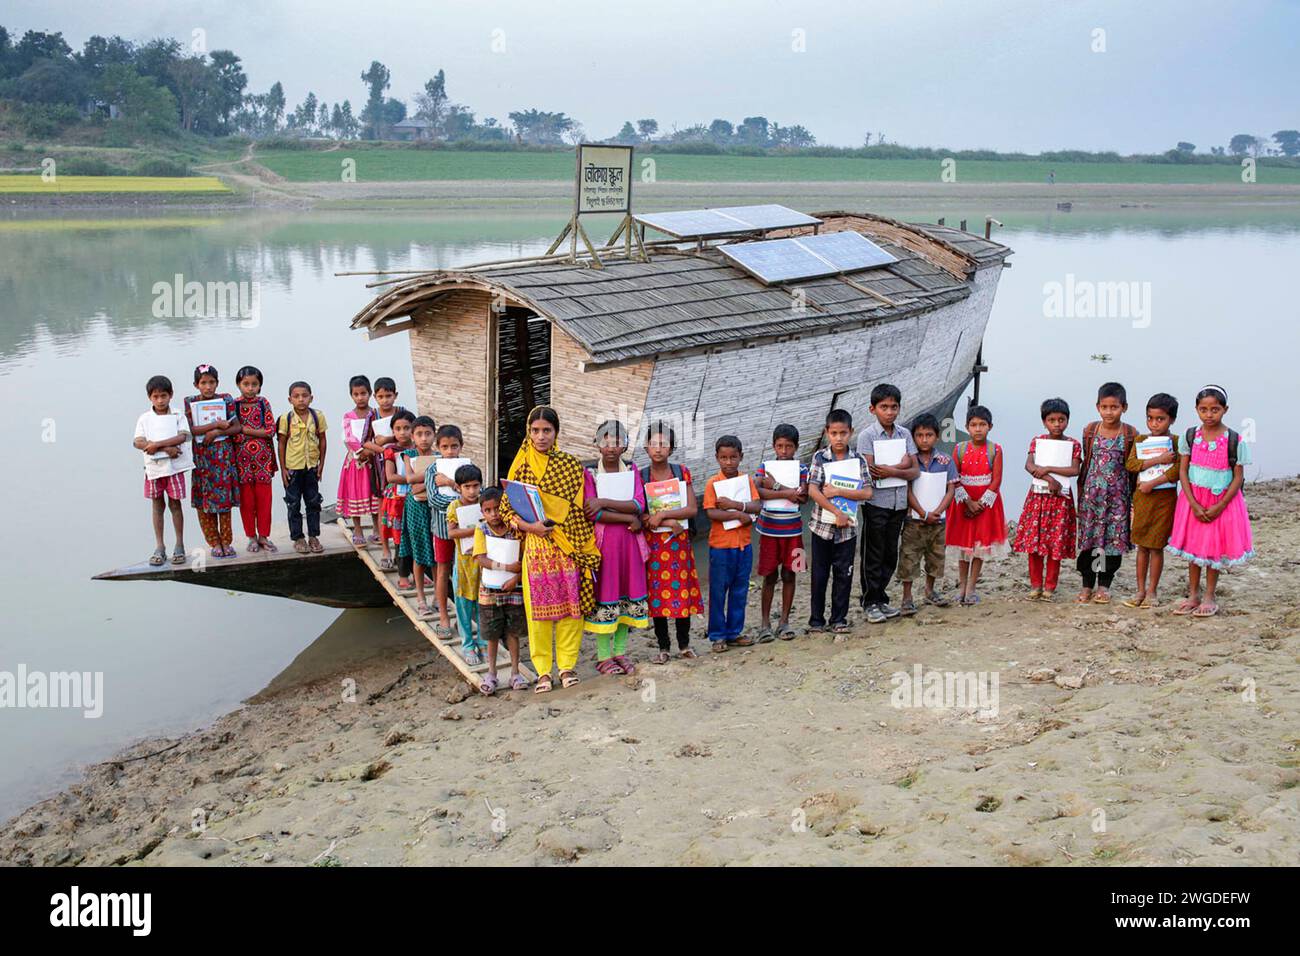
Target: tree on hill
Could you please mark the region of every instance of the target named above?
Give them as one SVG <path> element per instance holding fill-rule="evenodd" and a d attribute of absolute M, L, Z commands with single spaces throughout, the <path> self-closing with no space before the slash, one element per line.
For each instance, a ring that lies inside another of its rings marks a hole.
<path fill-rule="evenodd" d="M 130 130 L 139 134 L 172 130 L 177 127 L 178 106 L 174 94 L 129 66 L 122 64 L 112 64 L 104 69 L 97 91 L 100 100 L 116 108 L 123 124 Z"/>
<path fill-rule="evenodd" d="M 1230 139 L 1228 148 L 1231 153 L 1236 156 L 1244 156 L 1248 153 L 1254 154 L 1258 152 L 1259 146 L 1259 142 L 1257 138 L 1250 134 L 1240 133 L 1235 135 Z"/>
<path fill-rule="evenodd" d="M 1300 131 L 1292 130 L 1279 130 L 1272 135 L 1272 139 L 1277 143 L 1280 150 L 1286 157 L 1294 157 L 1300 154 Z"/>
<path fill-rule="evenodd" d="M 390 85 L 390 70 L 375 59 L 359 77 L 368 86 L 368 95 L 366 104 L 362 111 L 360 118 L 363 128 L 363 134 L 366 139 L 378 139 L 384 130 L 385 122 L 385 107 L 384 94 Z"/>
<path fill-rule="evenodd" d="M 565 143 L 565 136 L 573 131 L 575 126 L 574 120 L 561 112 L 549 112 L 531 109 L 522 111 L 513 111 L 508 114 L 520 140 L 526 143 L 537 145 L 561 145 Z"/>

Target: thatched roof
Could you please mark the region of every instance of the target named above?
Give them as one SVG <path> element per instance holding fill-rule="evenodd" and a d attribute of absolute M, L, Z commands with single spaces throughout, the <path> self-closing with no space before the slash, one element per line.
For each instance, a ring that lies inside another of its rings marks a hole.
<path fill-rule="evenodd" d="M 969 296 L 970 278 L 980 266 L 1002 259 L 1012 251 L 1008 247 L 956 230 L 906 224 L 876 216 L 838 212 L 816 214 L 825 221 L 820 231 L 861 231 L 899 260 L 893 264 L 851 274 L 768 286 L 729 264 L 714 248 L 686 251 L 657 246 L 647 262 L 609 257 L 601 270 L 580 262 L 530 262 L 426 273 L 390 286 L 353 319 L 352 326 L 378 332 L 385 324 L 421 313 L 452 292 L 473 288 L 528 308 L 554 321 L 589 353 L 594 364 L 626 361 L 662 354 L 759 339 L 826 332 L 922 313 Z M 812 230 L 788 230 L 768 236 L 801 234 Z"/>

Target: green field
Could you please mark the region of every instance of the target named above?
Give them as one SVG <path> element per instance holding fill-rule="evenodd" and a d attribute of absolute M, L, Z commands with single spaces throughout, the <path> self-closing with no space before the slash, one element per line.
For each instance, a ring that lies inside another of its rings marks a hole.
<path fill-rule="evenodd" d="M 436 180 L 565 180 L 575 173 L 572 153 L 510 152 L 366 148 L 351 150 L 345 145 L 333 151 L 257 151 L 255 160 L 291 182 L 340 181 L 344 159 L 354 160 L 357 181 L 365 182 Z M 667 182 L 746 182 L 939 181 L 942 169 L 938 160 L 881 160 L 831 157 L 779 156 L 760 157 L 664 154 L 638 155 L 636 163 L 654 159 L 656 180 Z M 1001 161 L 958 160 L 955 169 L 957 182 L 988 183 L 1043 183 L 1054 170 L 1057 183 L 1228 184 L 1241 182 L 1241 168 L 1231 165 L 1189 165 L 1129 162 L 1109 163 L 1056 163 L 1016 160 Z M 1300 184 L 1300 168 L 1258 166 L 1257 178 L 1260 183 Z"/>

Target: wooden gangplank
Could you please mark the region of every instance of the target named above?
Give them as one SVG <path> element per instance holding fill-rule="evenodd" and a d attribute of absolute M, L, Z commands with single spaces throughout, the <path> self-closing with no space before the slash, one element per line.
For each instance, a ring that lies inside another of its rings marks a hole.
<path fill-rule="evenodd" d="M 430 622 L 421 620 L 416 611 L 415 589 L 401 590 L 397 587 L 398 571 L 385 571 L 380 567 L 378 557 L 382 552 L 378 544 L 355 545 L 351 541 L 351 525 L 346 519 L 338 518 L 337 528 L 344 541 L 349 543 L 379 584 L 389 595 L 393 603 L 410 621 L 415 628 L 455 667 L 462 677 L 476 689 L 488 669 L 488 664 L 473 665 L 463 656 L 460 634 L 453 628 L 450 637 L 445 639 L 438 636 Z M 510 660 L 508 650 L 503 641 L 499 647 L 497 673 L 500 690 L 509 690 Z M 520 672 L 532 683 L 537 678 L 528 666 L 528 650 L 527 633 L 520 634 Z M 426 590 L 426 597 L 432 602 L 434 592 L 431 584 Z M 454 609 L 449 616 L 455 621 Z"/>

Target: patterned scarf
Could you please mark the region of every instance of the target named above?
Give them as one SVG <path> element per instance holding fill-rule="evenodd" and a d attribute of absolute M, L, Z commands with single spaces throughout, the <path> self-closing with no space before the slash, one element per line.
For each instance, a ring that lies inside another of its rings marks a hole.
<path fill-rule="evenodd" d="M 540 452 L 533 445 L 530 437 L 525 437 L 508 472 L 508 479 L 535 485 L 541 494 L 545 517 L 555 522 L 550 540 L 576 564 L 579 572 L 581 606 L 584 617 L 591 617 L 595 610 L 595 574 L 599 568 L 601 557 L 596 545 L 592 525 L 579 501 L 584 489 L 584 469 L 577 458 L 554 447 L 547 453 Z M 507 496 L 501 499 L 502 516 L 508 523 L 515 515 L 509 505 Z"/>

